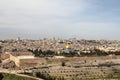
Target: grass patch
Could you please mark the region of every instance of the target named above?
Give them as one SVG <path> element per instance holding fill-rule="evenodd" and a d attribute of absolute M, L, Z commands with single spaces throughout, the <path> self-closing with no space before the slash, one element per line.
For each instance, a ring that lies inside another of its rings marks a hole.
<path fill-rule="evenodd" d="M 14 74 L 2 73 L 0 73 L 0 80 L 36 80 L 36 79 L 25 77 L 18 76 Z"/>

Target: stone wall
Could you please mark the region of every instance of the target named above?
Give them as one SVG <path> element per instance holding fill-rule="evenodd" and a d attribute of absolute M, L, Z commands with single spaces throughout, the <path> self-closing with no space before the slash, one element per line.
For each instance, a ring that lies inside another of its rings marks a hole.
<path fill-rule="evenodd" d="M 66 62 L 76 62 L 86 60 L 86 61 L 89 60 L 87 61 L 92 60 L 104 60 L 115 59 L 119 59 L 120 57 L 120 56 L 100 56 L 98 57 L 74 57 L 60 58 L 51 58 L 47 59 L 47 63 L 53 63 Z"/>
<path fill-rule="evenodd" d="M 1 56 L 0 59 L 0 60 L 4 60 L 10 58 L 10 55 L 9 54 L 5 54 Z"/>
<path fill-rule="evenodd" d="M 20 65 L 19 66 L 20 62 L 20 61 L 17 57 L 10 54 L 9 53 L 10 57 L 10 61 L 11 60 L 16 63 L 15 64 L 18 68 Z"/>
<path fill-rule="evenodd" d="M 46 62 L 44 58 L 34 58 L 30 56 L 31 57 L 27 57 L 30 55 L 26 56 L 26 59 L 25 56 L 15 56 L 13 55 L 9 52 L 8 51 L 6 55 L 10 58 L 10 60 L 14 62 L 17 67 L 31 67 L 40 66 L 38 65 L 42 64 Z M 20 59 L 20 57 L 21 57 L 21 58 Z M 23 57 L 23 58 L 22 59 L 22 57 Z"/>
<path fill-rule="evenodd" d="M 41 58 L 35 58 L 33 59 L 20 59 L 20 66 L 18 67 L 36 67 L 42 64 L 46 63 L 45 59 Z"/>

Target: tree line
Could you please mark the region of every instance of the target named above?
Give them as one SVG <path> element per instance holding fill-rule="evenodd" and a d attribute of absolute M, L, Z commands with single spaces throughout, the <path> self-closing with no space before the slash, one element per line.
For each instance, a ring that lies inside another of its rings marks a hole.
<path fill-rule="evenodd" d="M 71 52 L 67 53 L 63 52 L 59 54 L 58 54 L 54 51 L 48 50 L 44 51 L 36 49 L 37 50 L 33 50 L 35 51 L 29 49 L 28 51 L 32 52 L 35 56 L 36 57 L 48 57 L 59 56 L 72 57 L 78 57 L 91 56 L 106 56 L 112 54 L 116 55 L 120 55 L 120 51 L 110 52 L 112 51 L 107 52 L 97 49 L 92 50 L 89 52 L 85 52 L 87 53 L 83 52 L 78 53 L 78 51 Z"/>

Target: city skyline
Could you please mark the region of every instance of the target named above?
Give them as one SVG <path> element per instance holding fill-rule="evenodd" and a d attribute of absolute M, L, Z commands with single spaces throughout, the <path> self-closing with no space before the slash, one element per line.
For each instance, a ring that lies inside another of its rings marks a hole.
<path fill-rule="evenodd" d="M 55 37 L 58 38 L 68 38 L 72 37 L 90 39 L 99 39 L 120 40 L 120 35 L 119 37 L 120 31 L 119 33 L 120 27 L 119 28 L 120 22 L 120 15 L 119 17 L 120 11 L 120 4 L 119 6 L 120 1 L 118 0 L 71 0 L 24 0 L 1 0 L 0 3 L 0 35 L 1 33 L 0 39 L 5 39 L 14 38 L 18 37 L 34 39 Z"/>

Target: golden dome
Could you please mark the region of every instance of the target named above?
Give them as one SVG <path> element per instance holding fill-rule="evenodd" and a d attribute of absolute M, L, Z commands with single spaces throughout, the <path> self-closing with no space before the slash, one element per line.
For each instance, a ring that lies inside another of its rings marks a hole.
<path fill-rule="evenodd" d="M 68 43 L 66 46 L 66 49 L 70 49 L 71 47 Z"/>

